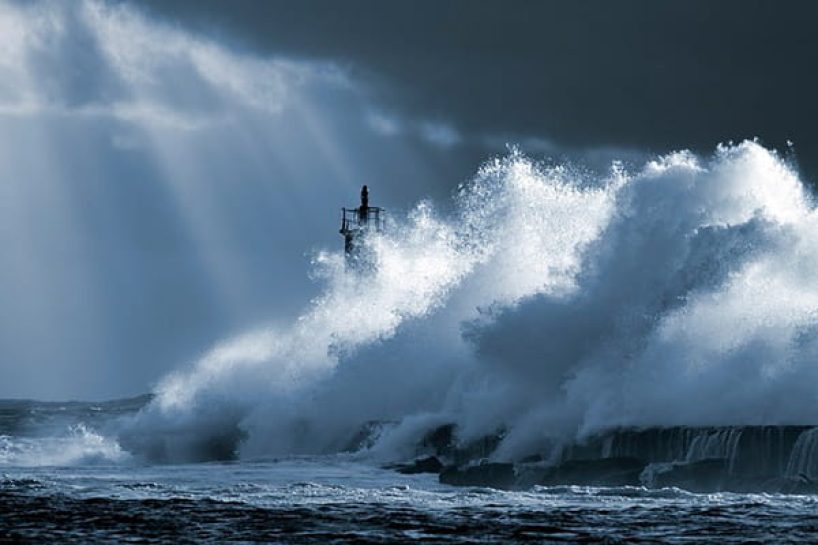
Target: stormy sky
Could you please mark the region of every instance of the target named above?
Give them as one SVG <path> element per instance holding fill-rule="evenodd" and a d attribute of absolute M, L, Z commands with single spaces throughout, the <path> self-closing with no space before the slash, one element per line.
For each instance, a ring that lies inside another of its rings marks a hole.
<path fill-rule="evenodd" d="M 770 146 L 786 148 L 788 140 L 794 142 L 802 166 L 811 174 L 818 168 L 818 139 L 812 126 L 817 113 L 818 7 L 812 2 L 777 2 L 760 0 L 655 2 L 648 0 L 628 0 L 476 2 L 465 0 L 427 0 L 400 2 L 309 0 L 304 2 L 239 0 L 228 4 L 215 0 L 189 1 L 145 0 L 145 4 L 154 14 L 205 30 L 221 31 L 225 38 L 266 53 L 329 60 L 348 66 L 357 76 L 374 84 L 373 101 L 404 116 L 434 118 L 451 124 L 471 147 L 496 144 L 496 140 L 528 138 L 551 144 L 553 154 L 592 147 L 630 148 L 660 152 L 675 148 L 711 149 L 719 142 L 757 137 Z"/>
<path fill-rule="evenodd" d="M 812 128 L 818 98 L 816 8 L 814 2 L 710 1 L 661 2 L 649 1 L 466 1 L 84 0 L 76 2 L 0 1 L 0 247 L 0 397 L 85 398 L 101 399 L 143 393 L 170 371 L 190 363 L 220 339 L 259 325 L 292 320 L 321 287 L 309 275 L 311 258 L 322 249 L 339 250 L 338 208 L 355 204 L 360 184 L 370 184 L 374 203 L 398 214 L 427 196 L 443 207 L 453 188 L 470 177 L 485 160 L 516 144 L 531 156 L 604 168 L 613 159 L 632 161 L 683 147 L 709 153 L 718 143 L 754 137 L 796 159 L 807 182 L 818 178 L 818 138 Z"/>

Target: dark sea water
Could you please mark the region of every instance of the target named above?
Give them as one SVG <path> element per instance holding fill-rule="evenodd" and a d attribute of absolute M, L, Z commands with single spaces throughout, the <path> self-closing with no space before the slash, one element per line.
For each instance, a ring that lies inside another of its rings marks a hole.
<path fill-rule="evenodd" d="M 436 475 L 401 475 L 351 455 L 341 455 L 179 465 L 145 465 L 124 452 L 106 432 L 120 416 L 133 412 L 144 399 L 95 406 L 88 404 L 69 405 L 3 402 L 0 413 L 0 543 L 385 543 L 406 542 L 455 543 L 818 543 L 818 496 L 746 494 L 694 494 L 678 489 L 567 487 L 539 487 L 521 493 L 484 488 L 456 488 L 439 484 Z"/>

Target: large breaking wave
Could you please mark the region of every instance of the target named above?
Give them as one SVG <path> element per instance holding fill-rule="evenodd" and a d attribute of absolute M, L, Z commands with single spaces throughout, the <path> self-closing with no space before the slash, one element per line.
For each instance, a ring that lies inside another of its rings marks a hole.
<path fill-rule="evenodd" d="M 341 251 L 318 254 L 313 267 L 326 289 L 289 328 L 256 331 L 220 344 L 194 366 L 171 375 L 159 386 L 156 399 L 122 435 L 128 448 L 164 459 L 204 459 L 239 445 L 241 456 L 335 451 L 367 420 L 396 422 L 371 451 L 393 457 L 436 423 L 455 422 L 464 438 L 506 429 L 499 455 L 516 456 L 551 438 L 581 435 L 621 425 L 814 424 L 818 419 L 816 390 L 818 343 L 818 224 L 809 193 L 790 164 L 757 143 L 749 142 L 721 147 L 709 158 L 679 151 L 630 170 L 616 163 L 607 176 L 599 177 L 577 168 L 540 164 L 516 151 L 487 163 L 454 195 L 454 213 L 441 216 L 430 202 L 419 203 L 406 218 L 394 220 L 385 234 L 368 240 L 378 265 L 368 276 L 345 272 Z"/>
<path fill-rule="evenodd" d="M 432 426 L 453 422 L 464 439 L 505 429 L 498 456 L 522 456 L 553 438 L 581 436 L 620 425 L 818 424 L 818 327 L 818 223 L 811 196 L 791 165 L 756 142 L 722 146 L 709 158 L 680 151 L 631 168 L 615 163 L 605 176 L 563 164 L 541 164 L 516 151 L 488 162 L 444 205 L 424 201 L 368 243 L 377 266 L 364 276 L 345 271 L 341 248 L 316 255 L 312 270 L 324 289 L 289 326 L 256 330 L 218 344 L 198 362 L 165 378 L 154 400 L 117 433 L 124 448 L 153 460 L 198 460 L 229 457 L 338 451 L 366 422 L 393 422 L 370 449 L 371 455 L 397 456 Z M 237 306 L 247 298 L 227 296 L 248 277 L 224 249 L 245 242 L 240 235 L 223 238 L 212 204 L 233 191 L 229 184 L 197 203 L 212 170 L 232 173 L 241 163 L 250 181 L 268 177 L 267 147 L 252 145 L 262 139 L 287 159 L 284 171 L 303 181 L 326 177 L 307 172 L 318 148 L 341 181 L 310 188 L 309 197 L 352 185 L 360 171 L 349 168 L 352 146 L 336 148 L 334 140 L 350 139 L 350 118 L 323 119 L 349 103 L 364 118 L 369 106 L 333 66 L 235 54 L 207 39 L 153 21 L 128 6 L 88 0 L 77 3 L 0 4 L 4 56 L 0 61 L 0 113 L 4 118 L 3 190 L 16 202 L 1 233 L 15 286 L 52 286 L 49 260 L 36 258 L 67 249 L 72 256 L 96 255 L 79 242 L 114 227 L 117 208 L 83 228 L 70 220 L 70 172 L 116 179 L 140 161 L 129 157 L 110 171 L 91 151 L 67 145 L 105 142 L 106 148 L 136 153 L 169 185 L 217 287 Z M 119 447 L 71 427 L 57 442 L 0 444 L 0 454 L 15 463 L 35 451 L 56 452 L 59 463 L 88 458 L 121 459 Z M 8 335 L 26 354 L 46 345 L 38 331 L 73 331 L 61 316 L 96 316 L 82 330 L 95 341 L 106 340 L 104 312 L 54 312 L 48 290 L 31 289 L 37 312 L 15 322 L 37 326 L 29 336 Z M 95 276 L 82 270 L 80 288 L 63 290 L 79 300 L 92 299 Z M 293 220 L 293 198 L 278 198 L 265 216 Z M 28 141 L 11 121 L 39 129 Z M 424 172 L 419 160 L 393 168 Z M 377 155 L 371 134 L 360 147 Z M 69 443 L 80 445 L 66 460 L 61 457 Z M 120 307 L 122 290 L 114 288 L 113 307 Z M 258 202 L 258 192 L 233 202 Z M 300 129 L 303 149 L 290 145 Z M 329 81 L 334 92 L 319 101 Z M 130 235 L 111 240 L 134 245 Z M 35 252 L 29 239 L 46 243 Z"/>

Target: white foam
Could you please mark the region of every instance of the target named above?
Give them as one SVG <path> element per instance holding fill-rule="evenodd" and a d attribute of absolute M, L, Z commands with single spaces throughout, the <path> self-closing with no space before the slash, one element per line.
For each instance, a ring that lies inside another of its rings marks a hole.
<path fill-rule="evenodd" d="M 76 424 L 69 427 L 63 435 L 42 437 L 0 436 L 0 466 L 30 467 L 41 466 L 65 466 L 114 463 L 120 463 L 129 459 L 130 455 L 121 449 L 115 439 L 106 437 L 82 424 Z"/>

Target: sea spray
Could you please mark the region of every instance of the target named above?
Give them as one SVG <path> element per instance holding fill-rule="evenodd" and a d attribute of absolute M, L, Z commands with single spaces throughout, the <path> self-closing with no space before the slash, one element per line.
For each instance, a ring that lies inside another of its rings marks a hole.
<path fill-rule="evenodd" d="M 172 375 L 158 387 L 156 402 L 140 417 L 154 422 L 146 429 L 126 436 L 126 441 L 147 442 L 147 450 L 163 459 L 189 458 L 192 452 L 187 444 L 192 437 L 198 448 L 217 443 L 219 455 L 225 452 L 222 437 L 229 436 L 228 445 L 246 434 L 239 432 L 239 422 L 263 407 L 266 428 L 278 427 L 276 452 L 296 447 L 305 431 L 299 431 L 301 417 L 297 410 L 309 387 L 328 377 L 342 358 L 352 357 L 358 347 L 391 337 L 402 322 L 424 316 L 443 302 L 444 295 L 467 273 L 473 262 L 464 258 L 457 246 L 458 239 L 450 226 L 436 218 L 429 203 L 420 203 L 400 228 L 394 227 L 395 236 L 374 234 L 365 241 L 378 263 L 371 273 L 363 277 L 346 270 L 341 256 L 323 253 L 316 256 L 317 275 L 327 280 L 327 289 L 289 329 L 281 331 L 265 330 L 245 335 L 216 347 L 190 370 Z M 319 438 L 310 442 L 308 451 L 325 441 Z"/>
<path fill-rule="evenodd" d="M 164 459 L 199 457 L 186 444 L 192 441 L 197 449 L 223 454 L 221 437 L 246 438 L 248 444 L 265 443 L 256 453 L 324 450 L 338 435 L 362 424 L 358 419 L 344 421 L 340 430 L 310 430 L 324 421 L 351 412 L 346 406 L 360 400 L 345 398 L 334 383 L 338 362 L 353 366 L 367 365 L 373 370 L 348 388 L 351 393 L 362 387 L 379 400 L 378 392 L 386 392 L 385 407 L 366 407 L 371 419 L 383 418 L 401 394 L 394 395 L 396 386 L 412 382 L 411 395 L 431 389 L 442 394 L 427 404 L 428 411 L 440 411 L 447 384 L 428 387 L 427 380 L 438 377 L 434 372 L 427 374 L 414 358 L 421 357 L 443 371 L 465 355 L 459 326 L 464 320 L 477 318 L 482 305 L 513 304 L 524 292 L 566 288 L 578 265 L 578 247 L 592 238 L 581 223 L 590 209 L 600 216 L 606 214 L 604 191 L 578 189 L 563 168 L 539 168 L 517 152 L 484 166 L 473 183 L 460 189 L 454 220 L 437 217 L 430 202 L 422 202 L 402 221 L 394 221 L 383 235 L 372 235 L 366 242 L 378 265 L 370 275 L 351 274 L 344 268 L 341 253 L 321 253 L 315 258 L 316 276 L 326 282 L 326 290 L 287 331 L 258 331 L 219 345 L 189 370 L 173 374 L 157 388 L 157 401 L 140 416 L 138 424 L 123 436 L 126 444 Z M 385 364 L 377 352 L 382 344 L 402 359 L 390 377 L 378 371 Z M 552 255 L 561 261 L 531 270 L 516 267 L 523 258 L 537 266 L 540 255 Z M 331 398 L 335 408 L 313 402 L 320 396 Z M 411 338 L 394 336 L 410 322 Z M 419 349 L 416 345 L 418 337 L 431 341 Z M 414 411 L 407 405 L 405 413 L 388 415 L 401 418 Z M 563 232 L 562 239 L 547 233 Z M 249 429 L 265 429 L 257 435 Z M 448 373 L 447 383 L 457 378 Z M 527 247 L 521 258 L 518 248 Z M 538 236 L 538 226 L 546 231 Z M 533 285 L 521 291 L 520 285 Z"/>
<path fill-rule="evenodd" d="M 405 220 L 395 220 L 386 234 L 367 240 L 379 266 L 367 278 L 345 273 L 340 252 L 319 253 L 315 266 L 327 289 L 289 329 L 251 334 L 220 346 L 189 370 L 179 372 L 159 386 L 157 399 L 122 436 L 137 452 L 142 441 L 161 442 L 166 456 L 192 437 L 199 445 L 229 436 L 231 448 L 245 456 L 335 450 L 367 420 L 389 420 L 397 423 L 379 444 L 399 454 L 394 437 L 403 437 L 405 449 L 424 432 L 418 422 L 456 422 L 464 439 L 503 428 L 508 433 L 496 456 L 513 458 L 554 440 L 624 425 L 709 425 L 803 423 L 818 420 L 818 399 L 809 386 L 816 378 L 818 287 L 813 272 L 818 266 L 818 226 L 810 199 L 796 173 L 774 153 L 753 142 L 720 147 L 710 159 L 683 152 L 663 156 L 630 173 L 617 164 L 601 179 L 570 167 L 538 164 L 517 151 L 486 164 L 455 196 L 455 211 L 441 218 L 430 203 L 421 203 Z"/>
<path fill-rule="evenodd" d="M 62 466 L 108 464 L 117 464 L 127 462 L 131 459 L 130 454 L 122 449 L 116 441 L 79 422 L 70 426 L 61 433 L 44 436 L 18 436 L 0 435 L 0 467 L 7 466 L 27 467 L 42 466 Z"/>

